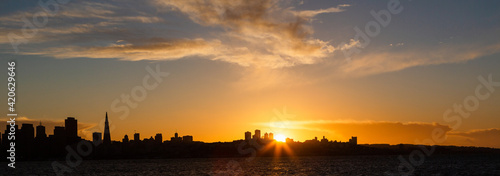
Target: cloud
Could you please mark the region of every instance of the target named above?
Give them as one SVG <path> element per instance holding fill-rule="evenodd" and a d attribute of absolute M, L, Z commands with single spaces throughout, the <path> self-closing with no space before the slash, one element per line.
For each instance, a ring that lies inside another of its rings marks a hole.
<path fill-rule="evenodd" d="M 166 60 L 179 59 L 191 56 L 201 56 L 213 60 L 219 60 L 246 66 L 250 66 L 274 68 L 288 67 L 296 65 L 318 63 L 337 49 L 326 41 L 312 37 L 314 31 L 310 23 L 313 17 L 319 14 L 341 12 L 346 5 L 317 10 L 298 11 L 277 0 L 258 0 L 254 1 L 238 0 L 215 0 L 163 1 L 157 0 L 144 3 L 149 7 L 156 7 L 159 13 L 151 12 L 151 9 L 125 11 L 126 8 L 112 2 L 77 2 L 69 4 L 60 10 L 58 14 L 49 18 L 51 24 L 38 29 L 36 35 L 29 39 L 29 43 L 40 45 L 25 48 L 21 53 L 29 55 L 36 54 L 61 58 L 88 57 L 93 58 L 115 58 L 123 60 Z M 165 33 L 148 34 L 143 32 L 151 28 L 146 23 L 154 23 L 158 27 L 163 28 L 168 27 L 162 15 L 173 12 L 178 12 L 186 16 L 192 21 L 203 27 L 211 29 L 222 29 L 222 31 L 212 33 L 210 37 L 182 38 L 173 38 Z M 7 29 L 2 32 L 0 43 L 8 44 L 9 40 L 5 37 L 9 32 L 18 33 L 24 24 L 21 18 L 30 17 L 42 8 L 38 8 L 25 12 L 20 12 L 0 17 L 7 22 L 0 26 Z M 169 38 L 170 42 L 158 43 L 139 43 L 134 41 L 148 38 Z M 128 46 L 114 46 L 110 41 L 124 40 L 128 42 Z M 204 43 L 202 48 L 192 48 L 194 43 L 199 44 Z M 160 52 L 158 48 L 167 47 L 168 52 Z M 133 54 L 115 54 L 110 51 L 129 53 Z"/>
<path fill-rule="evenodd" d="M 77 57 L 96 58 L 118 58 L 124 60 L 129 60 L 133 61 L 142 60 L 168 60 L 181 58 L 189 56 L 199 56 L 216 55 L 218 51 L 213 49 L 220 45 L 220 41 L 216 40 L 210 41 L 206 41 L 202 39 L 193 39 L 171 40 L 157 39 L 153 42 L 148 42 L 145 44 L 138 44 L 122 43 L 125 41 L 121 41 L 117 44 L 113 44 L 106 46 L 78 47 L 74 46 L 58 48 L 53 48 L 35 52 L 26 52 L 23 54 L 32 55 L 45 55 L 57 58 L 73 58 Z"/>
<path fill-rule="evenodd" d="M 346 4 L 310 10 L 298 10 L 289 3 L 277 0 L 187 0 L 183 1 L 167 0 L 152 0 L 144 2 L 126 1 L 126 3 L 117 3 L 113 1 L 77 1 L 62 6 L 57 14 L 48 18 L 48 24 L 37 29 L 33 37 L 27 38 L 28 43 L 21 45 L 20 54 L 29 55 L 40 55 L 59 58 L 74 58 L 78 57 L 99 58 L 113 58 L 132 61 L 145 60 L 172 60 L 190 57 L 196 57 L 233 63 L 243 66 L 274 69 L 309 64 L 325 63 L 332 74 L 359 76 L 396 71 L 416 66 L 463 62 L 500 51 L 500 44 L 489 45 L 477 43 L 415 47 L 406 43 L 398 43 L 371 50 L 366 48 L 359 54 L 354 56 L 351 62 L 345 63 L 342 51 L 360 47 L 360 42 L 352 39 L 345 45 L 334 46 L 334 42 L 314 37 L 313 20 L 320 14 L 344 12 L 350 5 Z M 7 37 L 9 33 L 20 35 L 24 24 L 23 18 L 31 19 L 34 14 L 43 10 L 39 7 L 29 10 L 0 16 L 0 44 L 9 45 L 10 41 Z M 189 31 L 182 31 L 183 25 L 179 29 L 177 24 L 185 24 L 184 20 L 188 20 L 203 29 L 202 33 L 193 33 Z M 124 42 L 116 43 L 119 39 Z M 6 52 L 13 52 L 4 48 Z"/>
<path fill-rule="evenodd" d="M 473 130 L 466 132 L 461 132 L 453 131 L 450 126 L 437 123 L 417 122 L 411 122 L 375 121 L 336 120 L 315 120 L 303 121 L 287 120 L 282 122 L 260 123 L 256 123 L 256 125 L 262 125 L 272 129 L 279 128 L 283 128 L 288 130 L 320 132 L 328 136 L 334 140 L 345 140 L 353 136 L 357 136 L 359 143 L 380 144 L 378 143 L 397 144 L 403 143 L 412 144 L 425 144 L 426 139 L 433 139 L 433 132 L 436 128 L 442 130 L 446 136 L 444 142 L 434 141 L 434 144 L 439 145 L 475 146 L 500 148 L 500 141 L 496 140 L 500 137 L 500 129 L 485 129 Z"/>
<path fill-rule="evenodd" d="M 32 124 L 35 129 L 35 134 L 36 132 L 36 128 L 41 122 L 44 127 L 45 125 L 46 133 L 48 135 L 49 135 L 53 134 L 53 130 L 55 126 L 65 126 L 65 124 L 64 120 L 58 121 L 51 120 L 45 119 L 33 119 L 26 117 L 18 117 L 15 119 L 19 129 L 21 128 L 22 124 L 26 123 L 27 124 Z M 83 138 L 88 139 L 92 138 L 89 134 L 91 133 L 90 129 L 95 127 L 97 125 L 95 124 L 91 124 L 78 121 L 78 135 Z M 4 119 L 0 119 L 0 132 L 4 132 L 6 126 L 9 119 L 10 118 L 2 118 Z"/>
<path fill-rule="evenodd" d="M 43 8 L 39 7 L 34 8 L 24 11 L 15 12 L 4 16 L 0 16 L 0 21 L 3 21 L 0 25 L 0 44 L 10 44 L 9 34 L 13 34 L 24 37 L 28 42 L 28 44 L 43 44 L 35 46 L 36 50 L 41 50 L 49 48 L 53 45 L 46 45 L 47 43 L 55 41 L 61 42 L 54 47 L 66 47 L 65 42 L 71 43 L 72 45 L 84 43 L 90 41 L 99 43 L 111 38 L 114 40 L 119 37 L 123 37 L 124 31 L 129 31 L 135 24 L 148 24 L 153 23 L 160 24 L 166 22 L 162 18 L 136 9 L 132 10 L 123 6 L 113 5 L 111 3 L 86 1 L 81 1 L 77 2 L 73 2 L 60 6 L 54 15 L 47 13 Z M 46 20 L 44 23 L 44 18 L 40 14 L 46 15 Z M 37 16 L 37 24 L 32 20 Z"/>
<path fill-rule="evenodd" d="M 392 44 L 392 43 L 388 45 L 392 47 L 394 46 L 395 47 L 399 47 L 404 45 L 404 43 L 400 42 L 402 43 Z"/>
<path fill-rule="evenodd" d="M 352 76 L 361 76 L 380 73 L 397 71 L 416 66 L 435 65 L 449 63 L 457 63 L 464 62 L 496 53 L 500 51 L 500 44 L 491 44 L 487 45 L 481 44 L 456 44 L 452 45 L 441 45 L 437 47 L 428 47 L 417 49 L 411 48 L 413 49 L 395 50 L 387 49 L 371 52 L 357 56 L 354 56 L 351 61 L 340 66 L 339 70 L 345 74 L 348 74 Z M 356 41 L 351 45 L 356 45 Z"/>
<path fill-rule="evenodd" d="M 311 64 L 316 63 L 329 54 L 335 51 L 335 47 L 331 46 L 328 42 L 318 39 L 311 38 L 311 34 L 314 32 L 311 26 L 307 25 L 308 21 L 317 14 L 339 12 L 344 11 L 340 8 L 347 6 L 343 5 L 322 10 L 296 11 L 290 8 L 285 8 L 281 7 L 279 1 L 258 0 L 254 1 L 236 0 L 200 0 L 180 1 L 160 0 L 156 3 L 164 7 L 169 7 L 188 16 L 194 22 L 204 26 L 221 27 L 226 31 L 218 36 L 225 40 L 221 43 L 226 47 L 220 55 L 215 56 L 214 60 L 221 60 L 229 62 L 237 63 L 244 66 L 261 66 L 274 68 L 287 67 L 302 64 Z"/>
<path fill-rule="evenodd" d="M 341 9 L 344 7 L 348 7 L 351 5 L 345 4 L 335 7 L 331 7 L 326 9 L 314 10 L 308 10 L 296 12 L 294 13 L 298 16 L 305 17 L 313 17 L 319 14 L 325 13 L 329 13 L 340 12 L 344 11 L 346 9 Z"/>
<path fill-rule="evenodd" d="M 152 23 L 165 21 L 163 19 L 155 16 L 151 16 L 139 11 L 129 10 L 126 11 L 121 7 L 107 3 L 85 1 L 80 2 L 73 2 L 66 5 L 62 6 L 57 10 L 53 10 L 57 13 L 53 15 L 46 13 L 46 11 L 40 7 L 35 8 L 25 11 L 16 12 L 5 16 L 0 16 L 0 20 L 6 25 L 13 27 L 21 27 L 26 23 L 21 19 L 26 18 L 29 22 L 33 16 L 39 17 L 38 21 L 43 22 L 43 20 L 40 14 L 44 14 L 47 15 L 48 20 L 52 22 L 51 26 L 55 22 L 70 22 L 69 20 L 82 22 L 81 19 L 90 20 L 98 20 L 112 22 L 131 22 Z"/>

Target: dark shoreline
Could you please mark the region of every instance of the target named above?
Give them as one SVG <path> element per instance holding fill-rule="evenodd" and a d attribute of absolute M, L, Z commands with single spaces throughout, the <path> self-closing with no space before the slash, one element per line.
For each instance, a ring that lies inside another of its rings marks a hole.
<path fill-rule="evenodd" d="M 500 155 L 500 149 L 480 147 L 438 146 L 428 146 L 407 144 L 391 145 L 382 145 L 378 144 L 372 145 L 342 145 L 329 142 L 307 142 L 279 143 L 275 142 L 265 143 L 254 143 L 251 145 L 245 141 L 233 141 L 235 142 L 213 143 L 194 142 L 186 143 L 167 142 L 161 143 L 148 142 L 134 143 L 121 143 L 117 142 L 109 145 L 103 145 L 93 146 L 89 149 L 83 148 L 76 143 L 69 146 L 71 152 L 68 152 L 68 148 L 60 146 L 58 148 L 67 150 L 58 150 L 45 146 L 40 147 L 32 146 L 27 151 L 26 148 L 16 149 L 16 162 L 27 161 L 65 161 L 67 157 L 74 158 L 80 157 L 83 160 L 94 160 L 161 159 L 200 158 L 241 158 L 260 157 L 319 156 L 374 156 L 401 155 L 406 156 L 415 151 L 432 151 L 429 156 L 438 155 Z M 0 157 L 7 157 L 8 152 L 1 152 Z M 92 144 L 91 142 L 82 140 L 88 144 Z M 2 146 L 0 150 L 7 151 Z M 84 150 L 83 154 L 76 152 Z"/>

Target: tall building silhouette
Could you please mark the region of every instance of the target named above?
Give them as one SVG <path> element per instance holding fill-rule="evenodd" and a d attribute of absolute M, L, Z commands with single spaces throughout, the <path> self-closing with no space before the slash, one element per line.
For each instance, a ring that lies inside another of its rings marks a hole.
<path fill-rule="evenodd" d="M 269 133 L 269 138 L 270 140 L 274 140 L 274 134 L 273 133 Z"/>
<path fill-rule="evenodd" d="M 246 133 L 245 131 L 245 140 L 249 141 L 250 139 L 251 141 L 251 132 L 247 131 Z"/>
<path fill-rule="evenodd" d="M 257 129 L 255 130 L 254 139 L 260 139 L 261 137 L 261 131 Z"/>
<path fill-rule="evenodd" d="M 106 111 L 105 124 L 104 135 L 103 140 L 103 144 L 111 144 L 110 133 L 109 128 L 108 115 Z"/>
<path fill-rule="evenodd" d="M 26 142 L 30 141 L 34 139 L 34 131 L 33 124 L 27 124 L 23 123 L 20 130 L 20 136 L 22 141 Z"/>
<path fill-rule="evenodd" d="M 265 133 L 264 136 L 264 140 L 268 140 L 269 138 L 269 137 L 268 133 Z"/>
<path fill-rule="evenodd" d="M 77 138 L 77 130 L 78 132 L 77 124 L 77 120 L 73 117 L 68 117 L 65 121 L 65 125 L 66 137 L 73 139 Z"/>
<path fill-rule="evenodd" d="M 139 133 L 135 133 L 134 136 L 134 140 L 135 142 L 139 142 L 140 140 L 140 134 Z"/>
<path fill-rule="evenodd" d="M 36 137 L 34 138 L 39 139 L 45 139 L 47 137 L 46 132 L 45 126 L 42 126 L 41 121 L 40 123 L 36 128 Z"/>
<path fill-rule="evenodd" d="M 154 139 L 156 142 L 162 143 L 163 142 L 162 138 L 162 134 L 161 133 L 157 133 Z"/>

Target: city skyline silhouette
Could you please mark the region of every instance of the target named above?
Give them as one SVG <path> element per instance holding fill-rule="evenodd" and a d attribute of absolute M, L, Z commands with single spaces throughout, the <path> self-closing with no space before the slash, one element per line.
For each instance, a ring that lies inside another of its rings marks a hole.
<path fill-rule="evenodd" d="M 79 150 L 78 147 L 86 143 L 90 152 L 86 158 L 91 159 L 114 159 L 153 158 L 221 157 L 272 156 L 276 157 L 287 156 L 321 156 L 354 155 L 384 155 L 405 154 L 419 148 L 424 145 L 401 144 L 397 145 L 381 144 L 358 144 L 358 137 L 354 136 L 347 141 L 328 140 L 324 135 L 320 140 L 316 137 L 300 142 L 288 137 L 282 141 L 274 139 L 274 133 L 266 132 L 256 129 L 253 134 L 249 131 L 242 132 L 241 138 L 232 141 L 208 143 L 196 140 L 195 136 L 187 135 L 180 135 L 176 131 L 168 141 L 168 137 L 163 141 L 163 133 L 158 133 L 153 137 L 140 138 L 140 133 L 134 132 L 132 140 L 126 134 L 121 141 L 110 141 L 112 133 L 109 129 L 108 115 L 106 111 L 105 116 L 104 136 L 99 132 L 93 132 L 91 140 L 86 140 L 77 135 L 78 127 L 78 120 L 74 117 L 66 117 L 64 126 L 55 126 L 51 135 L 46 135 L 46 129 L 40 121 L 35 131 L 33 124 L 22 123 L 19 129 L 17 125 L 13 126 L 18 147 L 16 153 L 19 160 L 37 160 L 69 156 L 68 152 L 72 150 Z M 475 147 L 445 146 L 438 146 L 438 151 L 451 151 L 461 153 L 500 153 L 500 149 Z M 0 140 L 1 148 L 9 148 L 10 140 Z M 0 139 L 7 139 L 10 132 L 6 130 Z M 8 130 L 12 130 L 12 125 L 7 125 Z M 254 152 L 244 151 L 249 149 Z"/>
<path fill-rule="evenodd" d="M 382 1 L 358 0 L 287 0 L 87 0 L 83 1 L 53 0 L 30 1 L 22 0 L 0 0 L 0 67 L 5 70 L 0 76 L 2 100 L 6 101 L 0 121 L 0 163 L 0 175 L 287 175 L 500 175 L 500 112 L 498 107 L 500 100 L 500 1 L 443 0 L 439 1 L 386 0 Z"/>

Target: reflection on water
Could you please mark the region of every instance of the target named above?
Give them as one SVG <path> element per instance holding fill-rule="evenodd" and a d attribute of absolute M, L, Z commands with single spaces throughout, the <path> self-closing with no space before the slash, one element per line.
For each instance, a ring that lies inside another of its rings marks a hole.
<path fill-rule="evenodd" d="M 249 161 L 248 158 L 214 158 L 192 159 L 165 159 L 143 160 L 85 160 L 77 167 L 73 171 L 70 175 L 390 175 L 398 173 L 397 168 L 399 161 L 396 156 L 338 156 L 336 157 L 301 157 L 279 158 L 255 158 Z M 484 156 L 474 155 L 472 156 L 434 156 L 427 158 L 424 164 L 416 168 L 415 175 L 500 175 L 500 156 Z M 17 168 L 14 172 L 10 169 L 3 167 L 0 168 L 0 175 L 28 175 L 32 174 L 41 175 L 55 175 L 50 161 L 44 161 L 40 162 L 31 162 L 17 163 Z M 8 163 L 1 163 L 4 167 Z"/>

